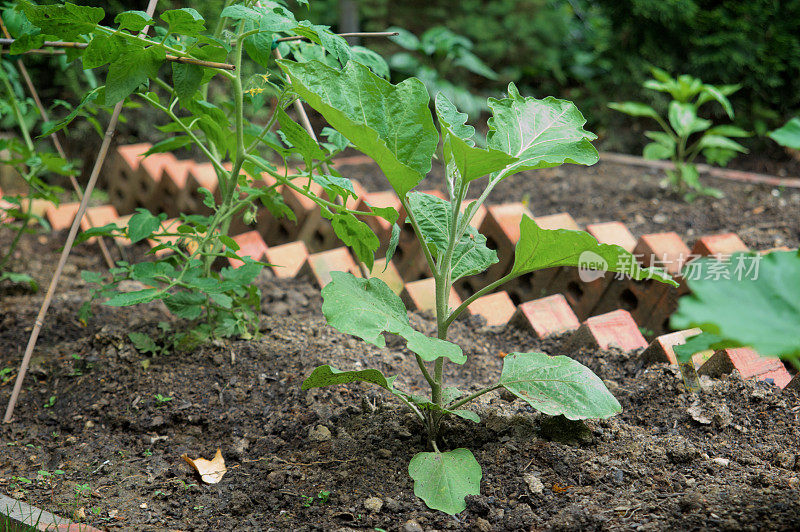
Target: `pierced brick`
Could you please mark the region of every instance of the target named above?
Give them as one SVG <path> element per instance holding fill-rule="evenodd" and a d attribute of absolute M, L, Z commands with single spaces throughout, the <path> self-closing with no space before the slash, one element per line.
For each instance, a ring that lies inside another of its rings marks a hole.
<path fill-rule="evenodd" d="M 79 202 L 72 202 L 70 203 L 63 203 L 58 206 L 51 205 L 46 212 L 46 217 L 51 226 L 54 231 L 68 229 L 71 225 L 79 209 Z"/>
<path fill-rule="evenodd" d="M 281 278 L 293 278 L 298 276 L 301 269 L 309 256 L 308 250 L 303 242 L 299 241 L 275 246 L 269 246 L 265 252 L 266 262 L 272 264 L 272 270 L 276 277 Z"/>
<path fill-rule="evenodd" d="M 707 256 L 714 256 L 719 259 L 723 259 L 735 252 L 748 251 L 747 247 L 737 234 L 733 233 L 724 233 L 726 234 L 709 235 L 699 238 L 694 245 L 691 251 L 692 255 Z"/>
<path fill-rule="evenodd" d="M 674 348 L 677 345 L 681 345 L 685 344 L 688 338 L 701 333 L 701 329 L 697 328 L 693 328 L 662 335 L 653 340 L 650 344 L 640 356 L 640 360 L 645 364 L 666 363 L 674 365 L 678 364 Z M 692 360 L 695 366 L 699 367 L 709 358 L 713 351 L 709 350 L 693 355 Z"/>
<path fill-rule="evenodd" d="M 236 253 L 241 257 L 248 257 L 256 261 L 261 261 L 265 258 L 268 248 L 261 236 L 257 231 L 250 231 L 233 237 L 233 240 L 238 244 L 240 248 Z M 228 258 L 229 264 L 235 268 L 242 266 L 244 262 L 234 258 Z"/>
<path fill-rule="evenodd" d="M 524 303 L 519 306 L 511 319 L 510 323 L 515 326 L 533 331 L 540 338 L 556 334 L 560 334 L 578 329 L 581 325 L 577 317 L 572 310 L 563 295 L 557 294 Z"/>
<path fill-rule="evenodd" d="M 539 227 L 548 230 L 562 229 L 575 230 L 579 230 L 581 229 L 569 213 L 564 212 L 550 215 L 534 217 L 534 220 Z"/>
<path fill-rule="evenodd" d="M 430 278 L 406 283 L 404 289 L 401 294 L 401 298 L 405 304 L 408 310 L 415 310 L 421 312 L 436 312 L 435 280 Z M 451 309 L 457 307 L 461 304 L 461 300 L 455 291 L 451 288 L 448 305 Z"/>
<path fill-rule="evenodd" d="M 646 348 L 648 344 L 631 315 L 626 311 L 622 309 L 588 318 L 572 336 L 569 343 L 569 349 L 575 349 L 586 346 L 607 349 L 611 347 L 616 347 L 625 351 L 630 351 L 641 348 Z"/>
<path fill-rule="evenodd" d="M 675 232 L 668 232 L 644 235 L 640 238 L 633 252 L 644 266 L 648 267 L 653 266 L 662 268 L 672 275 L 678 275 L 691 254 L 690 250 Z"/>
<path fill-rule="evenodd" d="M 360 270 L 345 246 L 331 250 L 309 255 L 302 267 L 300 271 L 300 275 L 308 275 L 321 288 L 328 284 L 332 279 L 331 272 L 336 271 L 342 271 L 349 272 L 358 277 L 361 277 Z"/>
<path fill-rule="evenodd" d="M 134 194 L 138 205 L 147 208 L 157 204 L 160 208 L 163 199 L 159 195 L 159 190 L 160 184 L 165 175 L 167 166 L 176 166 L 178 162 L 177 158 L 170 152 L 163 153 L 155 153 L 141 160 L 138 174 L 139 176 L 139 187 Z"/>
<path fill-rule="evenodd" d="M 195 212 L 194 205 L 189 201 L 190 192 L 187 187 L 190 169 L 194 166 L 195 162 L 187 160 L 176 160 L 174 164 L 164 166 L 162 178 L 159 182 L 154 199 L 158 199 L 157 203 L 150 205 L 150 209 L 156 207 L 171 217 L 177 216 L 182 212 L 187 214 Z"/>
<path fill-rule="evenodd" d="M 507 292 L 502 291 L 485 295 L 473 301 L 467 310 L 470 314 L 482 316 L 486 321 L 487 326 L 501 326 L 507 324 L 514 314 L 516 309 L 510 297 Z"/>
<path fill-rule="evenodd" d="M 632 253 L 638 241 L 623 223 L 615 221 L 587 225 L 586 230 L 601 243 L 605 244 L 618 245 L 627 251 Z"/>
<path fill-rule="evenodd" d="M 717 351 L 698 369 L 698 374 L 719 377 L 737 370 L 745 380 L 754 379 L 760 381 L 769 381 L 781 388 L 786 387 L 792 379 L 782 362 L 777 357 L 763 357 L 751 348 L 745 347 L 741 348 L 730 348 Z"/>

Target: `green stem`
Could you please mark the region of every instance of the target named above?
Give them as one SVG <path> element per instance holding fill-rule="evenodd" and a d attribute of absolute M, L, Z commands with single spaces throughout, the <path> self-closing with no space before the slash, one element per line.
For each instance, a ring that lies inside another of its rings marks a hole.
<path fill-rule="evenodd" d="M 466 397 L 453 403 L 447 407 L 449 410 L 453 410 L 457 409 L 461 406 L 473 400 L 482 395 L 494 390 L 502 387 L 502 384 L 494 384 L 469 395 Z"/>
<path fill-rule="evenodd" d="M 32 141 L 28 128 L 24 121 L 24 118 L 18 105 L 18 101 L 4 71 L 0 75 L 10 100 L 15 117 L 20 129 L 27 147 L 31 154 L 35 151 L 35 147 Z"/>
<path fill-rule="evenodd" d="M 469 297 L 456 308 L 445 321 L 446 326 L 448 326 L 473 302 L 480 297 L 509 281 L 519 276 L 519 274 L 509 274 L 491 283 Z"/>

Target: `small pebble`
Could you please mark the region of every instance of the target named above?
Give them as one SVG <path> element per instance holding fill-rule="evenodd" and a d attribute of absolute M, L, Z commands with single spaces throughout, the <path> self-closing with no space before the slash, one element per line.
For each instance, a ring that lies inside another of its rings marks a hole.
<path fill-rule="evenodd" d="M 364 507 L 371 512 L 376 512 L 374 513 L 380 512 L 383 506 L 383 502 L 380 498 L 376 497 L 369 497 L 364 502 Z"/>
<path fill-rule="evenodd" d="M 423 527 L 416 521 L 412 519 L 406 522 L 403 527 L 403 532 L 424 532 Z"/>
<path fill-rule="evenodd" d="M 712 461 L 717 464 L 721 466 L 725 467 L 729 466 L 730 462 L 730 460 L 725 458 L 714 458 Z"/>
<path fill-rule="evenodd" d="M 322 425 L 317 425 L 310 430 L 309 434 L 309 438 L 313 441 L 322 442 L 330 440 L 332 436 L 331 432 L 326 426 Z"/>
<path fill-rule="evenodd" d="M 536 474 L 530 473 L 531 474 L 526 474 L 523 478 L 529 489 L 533 494 L 540 494 L 543 492 L 544 486 L 542 482 Z"/>

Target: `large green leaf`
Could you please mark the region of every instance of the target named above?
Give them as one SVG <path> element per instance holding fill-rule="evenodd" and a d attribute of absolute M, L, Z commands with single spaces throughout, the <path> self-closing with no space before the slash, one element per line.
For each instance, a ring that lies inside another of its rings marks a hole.
<path fill-rule="evenodd" d="M 452 220 L 452 207 L 450 203 L 438 197 L 428 194 L 414 192 L 409 195 L 409 207 L 414 214 L 425 242 L 429 247 L 437 261 L 441 260 L 447 249 Z M 451 279 L 454 281 L 464 276 L 479 273 L 498 261 L 496 252 L 486 247 L 486 237 L 469 225 L 466 232 L 456 244 L 451 261 Z"/>
<path fill-rule="evenodd" d="M 507 175 L 527 170 L 557 166 L 566 163 L 590 165 L 596 163 L 599 159 L 598 152 L 591 143 L 597 136 L 583 129 L 585 119 L 575 105 L 571 102 L 550 97 L 540 100 L 530 97 L 522 97 L 513 83 L 508 86 L 509 97 L 502 99 L 489 98 L 489 105 L 494 115 L 488 120 L 489 130 L 487 137 L 487 147 L 502 151 L 519 159 L 511 168 Z"/>
<path fill-rule="evenodd" d="M 313 139 L 307 131 L 293 120 L 280 108 L 277 116 L 280 127 L 280 132 L 288 143 L 293 147 L 299 151 L 303 158 L 307 168 L 312 168 L 314 159 L 322 161 L 326 160 L 326 155 L 320 147 L 317 141 Z"/>
<path fill-rule="evenodd" d="M 424 85 L 417 79 L 411 78 L 394 85 L 373 74 L 366 66 L 350 61 L 343 70 L 336 70 L 316 61 L 302 63 L 279 61 L 281 68 L 289 75 L 294 90 L 317 111 L 321 113 L 332 126 L 344 135 L 360 150 L 372 158 L 381 168 L 392 186 L 401 198 L 424 178 L 431 168 L 431 162 L 439 137 L 428 107 L 429 97 Z"/>
<path fill-rule="evenodd" d="M 356 381 L 367 382 L 375 384 L 384 388 L 389 391 L 394 393 L 393 383 L 397 377 L 395 376 L 387 378 L 378 370 L 373 369 L 369 369 L 354 371 L 345 371 L 339 370 L 328 365 L 323 365 L 314 369 L 311 375 L 306 378 L 302 385 L 303 390 L 314 388 L 350 383 Z"/>
<path fill-rule="evenodd" d="M 752 253 L 736 253 L 723 263 L 707 257 L 691 262 L 685 276 L 692 294 L 681 297 L 677 311 L 671 318 L 672 326 L 679 329 L 698 327 L 704 331 L 741 345 L 749 346 L 764 356 L 780 356 L 793 357 L 800 356 L 800 255 L 796 250 L 759 255 Z"/>
<path fill-rule="evenodd" d="M 773 139 L 777 143 L 782 146 L 794 149 L 800 150 L 800 117 L 795 117 L 790 120 L 782 127 L 768 133 L 769 137 Z"/>
<path fill-rule="evenodd" d="M 91 33 L 95 30 L 96 26 L 105 16 L 104 9 L 97 7 L 81 6 L 68 2 L 55 5 L 36 5 L 26 0 L 21 0 L 19 4 L 30 22 L 41 29 L 42 33 L 58 37 L 58 40 L 71 41 L 79 40 L 81 35 Z"/>
<path fill-rule="evenodd" d="M 517 162 L 517 158 L 509 155 L 504 152 L 490 148 L 486 149 L 471 146 L 461 138 L 455 135 L 448 129 L 444 129 L 443 151 L 446 164 L 454 164 L 457 169 L 462 180 L 469 182 L 505 168 L 510 165 Z"/>
<path fill-rule="evenodd" d="M 414 481 L 414 493 L 424 501 L 429 508 L 442 511 L 453 516 L 466 508 L 465 496 L 470 495 L 478 495 L 480 491 L 480 483 L 482 472 L 479 464 L 469 449 L 460 448 L 447 452 L 422 452 L 415 455 L 409 464 L 409 473 Z"/>
<path fill-rule="evenodd" d="M 445 357 L 460 365 L 467 360 L 460 347 L 447 341 L 428 337 L 412 328 L 409 321 L 405 307 L 399 297 L 379 278 L 362 279 L 345 272 L 331 272 L 332 281 L 321 290 L 324 301 L 322 309 L 328 324 L 345 333 L 357 336 L 368 342 L 380 347 L 385 347 L 384 331 L 402 336 L 407 342 L 408 348 L 426 361 L 432 361 L 440 357 Z"/>
<path fill-rule="evenodd" d="M 607 418 L 621 412 L 621 407 L 619 403 L 608 390 L 600 378 L 588 368 L 566 356 L 550 356 L 543 353 L 531 352 L 527 353 L 511 353 L 505 357 L 500 382 L 503 387 L 528 403 L 534 408 L 548 415 L 563 415 L 569 419 Z"/>
<path fill-rule="evenodd" d="M 620 246 L 601 244 L 587 232 L 561 229 L 549 230 L 540 228 L 530 217 L 523 215 L 520 225 L 520 238 L 515 249 L 515 260 L 511 273 L 519 275 L 541 269 L 559 266 L 571 266 L 601 271 L 607 271 L 625 274 L 636 280 L 652 279 L 678 286 L 667 274 L 658 270 L 639 267 L 635 257 Z"/>

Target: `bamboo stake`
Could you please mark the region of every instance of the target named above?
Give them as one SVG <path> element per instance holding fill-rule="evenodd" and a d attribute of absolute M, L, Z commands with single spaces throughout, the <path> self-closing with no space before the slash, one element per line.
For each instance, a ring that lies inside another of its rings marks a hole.
<path fill-rule="evenodd" d="M 49 118 L 47 112 L 40 99 L 37 91 L 22 60 L 17 60 L 17 66 L 38 109 L 42 118 L 45 122 L 49 122 Z M 114 268 L 114 262 L 102 237 L 98 237 L 97 242 L 108 268 Z M 56 150 L 62 159 L 67 160 L 66 154 L 55 131 L 50 136 Z M 83 194 L 80 186 L 73 175 L 69 175 L 70 182 L 80 201 L 83 201 Z M 0 17 L 0 28 L 6 37 L 10 39 L 10 35 L 4 23 L 2 17 Z M 90 227 L 96 227 L 87 211 L 85 216 Z"/>
<path fill-rule="evenodd" d="M 180 57 L 169 54 L 166 54 L 166 61 L 173 62 L 191 64 L 209 68 L 215 68 L 225 70 L 235 70 L 235 66 L 231 64 L 207 61 L 186 57 Z M 56 48 L 63 48 L 84 49 L 88 47 L 88 43 L 57 41 L 45 41 L 42 46 Z M 16 40 L 12 38 L 0 38 L 0 46 L 11 46 Z M 44 51 L 36 49 L 36 53 L 40 53 Z M 12 53 L 10 51 L 2 53 Z"/>
<path fill-rule="evenodd" d="M 33 351 L 62 272 L 67 260 L 92 191 L 96 183 L 113 137 L 124 100 L 115 105 L 108 125 L 83 198 L 69 232 L 55 272 L 38 314 L 21 363 L 18 372 L 13 391 L 9 400 L 3 421 L 5 423 L 11 422 L 15 406 L 17 402 Z M 153 16 L 158 0 L 149 0 L 147 11 L 148 16 Z M 140 35 L 145 35 L 149 29 L 149 25 L 143 29 Z"/>

